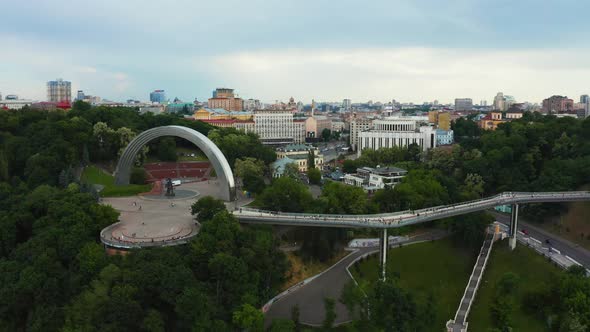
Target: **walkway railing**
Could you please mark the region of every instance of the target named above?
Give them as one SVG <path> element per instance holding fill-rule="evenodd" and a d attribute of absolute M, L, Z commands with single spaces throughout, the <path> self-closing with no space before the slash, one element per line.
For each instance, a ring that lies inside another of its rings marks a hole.
<path fill-rule="evenodd" d="M 251 223 L 260 223 L 315 226 L 340 227 L 394 228 L 434 220 L 441 219 L 467 213 L 479 211 L 502 205 L 519 203 L 556 202 L 590 200 L 590 191 L 573 191 L 571 192 L 507 192 L 489 197 L 470 201 L 415 210 L 407 210 L 391 213 L 359 215 L 319 214 L 278 212 L 248 208 L 243 208 L 233 211 L 234 215 L 242 222 Z"/>
<path fill-rule="evenodd" d="M 486 236 L 475 264 L 469 279 L 462 298 L 456 313 L 454 319 L 447 322 L 447 331 L 458 332 L 467 331 L 467 325 L 468 327 L 467 319 L 471 306 L 476 295 L 482 278 L 492 249 L 495 236 L 494 232 L 487 232 Z"/>
<path fill-rule="evenodd" d="M 121 249 L 128 249 L 141 248 L 152 247 L 171 246 L 175 245 L 188 243 L 198 232 L 192 232 L 182 237 L 171 239 L 165 239 L 149 241 L 126 241 L 112 238 L 112 232 L 114 228 L 120 226 L 121 222 L 118 222 L 104 228 L 100 233 L 100 239 L 102 243 L 109 247 Z"/>

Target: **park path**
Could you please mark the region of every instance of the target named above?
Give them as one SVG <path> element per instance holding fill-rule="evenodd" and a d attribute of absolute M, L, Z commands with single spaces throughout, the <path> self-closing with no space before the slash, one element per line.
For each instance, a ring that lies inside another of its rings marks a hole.
<path fill-rule="evenodd" d="M 495 236 L 494 232 L 486 232 L 486 235 L 475 265 L 460 303 L 454 319 L 447 323 L 447 330 L 454 332 L 460 332 L 467 331 L 467 319 L 473 300 L 474 300 L 490 254 L 492 249 Z"/>
<path fill-rule="evenodd" d="M 291 319 L 291 309 L 296 305 L 300 306 L 300 323 L 311 326 L 321 326 L 325 317 L 324 298 L 333 298 L 335 301 L 335 306 L 336 318 L 333 325 L 339 325 L 348 322 L 352 320 L 347 309 L 339 300 L 342 289 L 346 284 L 352 280 L 346 268 L 357 259 L 365 254 L 378 252 L 378 247 L 370 247 L 368 248 L 360 248 L 347 256 L 325 271 L 309 283 L 293 290 L 292 292 L 271 305 L 265 315 L 265 326 L 269 326 L 273 319 L 278 318 L 282 318 Z M 399 243 L 408 244 L 431 240 L 439 239 L 449 234 L 443 231 L 437 230 L 417 235 L 404 242 L 395 243 L 394 249 Z"/>

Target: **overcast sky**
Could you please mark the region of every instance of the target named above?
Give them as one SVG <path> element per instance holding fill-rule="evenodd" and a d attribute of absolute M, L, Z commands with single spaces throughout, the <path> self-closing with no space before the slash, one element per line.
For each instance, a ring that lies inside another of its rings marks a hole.
<path fill-rule="evenodd" d="M 264 101 L 287 100 L 291 96 L 307 104 L 313 99 L 324 101 L 340 101 L 345 97 L 357 102 L 369 100 L 419 102 L 436 100 L 449 103 L 459 96 L 491 102 L 498 90 L 513 96 L 519 101 L 539 102 L 552 94 L 562 94 L 578 100 L 580 94 L 590 93 L 590 49 L 588 45 L 590 1 L 570 0 L 491 0 L 487 1 L 409 0 L 337 0 L 223 0 L 164 1 L 136 0 L 10 0 L 1 2 L 0 37 L 0 93 L 17 94 L 22 98 L 46 99 L 45 81 L 60 77 L 72 82 L 73 90 L 82 89 L 88 94 L 114 100 L 138 99 L 148 100 L 150 90 L 165 89 L 170 99 L 178 97 L 184 100 L 205 100 L 216 87 L 232 87 L 242 98 L 256 98 Z"/>

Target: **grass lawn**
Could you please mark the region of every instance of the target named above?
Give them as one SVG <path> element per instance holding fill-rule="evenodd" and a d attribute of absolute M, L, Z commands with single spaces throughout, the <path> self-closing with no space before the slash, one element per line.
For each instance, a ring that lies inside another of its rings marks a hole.
<path fill-rule="evenodd" d="M 114 184 L 114 177 L 111 175 L 94 166 L 89 166 L 84 169 L 80 180 L 84 183 L 95 184 L 104 186 L 104 189 L 100 193 L 102 197 L 130 196 L 149 191 L 151 189 L 151 185 L 132 185 L 118 186 Z"/>
<path fill-rule="evenodd" d="M 483 331 L 492 326 L 490 314 L 490 308 L 495 285 L 505 272 L 512 272 L 520 276 L 519 288 L 516 294 L 517 303 L 512 316 L 513 331 L 548 331 L 543 321 L 524 312 L 521 306 L 522 300 L 525 294 L 540 287 L 556 276 L 560 269 L 547 261 L 544 257 L 519 243 L 514 251 L 510 251 L 507 240 L 495 243 L 479 290 L 468 318 L 469 330 L 476 331 Z"/>
<path fill-rule="evenodd" d="M 462 296 L 475 261 L 476 253 L 461 249 L 453 245 L 450 238 L 440 240 L 411 245 L 392 249 L 388 252 L 387 263 L 388 275 L 399 274 L 399 282 L 402 287 L 410 291 L 419 303 L 422 303 L 431 291 L 436 301 L 436 316 L 431 331 L 442 331 L 447 321 L 453 318 Z M 360 264 L 358 269 L 351 266 L 351 271 L 360 284 L 369 283 L 378 279 L 379 270 L 377 256 L 373 256 Z"/>

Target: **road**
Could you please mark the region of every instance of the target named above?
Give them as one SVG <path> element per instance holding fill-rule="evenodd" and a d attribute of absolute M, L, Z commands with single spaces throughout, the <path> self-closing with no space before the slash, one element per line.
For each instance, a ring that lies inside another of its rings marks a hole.
<path fill-rule="evenodd" d="M 590 268 L 590 251 L 584 248 L 579 245 L 539 228 L 525 221 L 521 218 L 518 219 L 518 230 L 526 229 L 527 233 L 532 237 L 543 242 L 547 239 L 550 239 L 551 245 L 554 248 L 560 251 L 561 253 L 570 257 L 577 261 L 589 270 Z M 510 215 L 499 213 L 495 211 L 491 213 L 496 217 L 496 220 L 504 224 L 509 225 L 510 221 Z"/>
<path fill-rule="evenodd" d="M 379 248 L 373 247 L 371 248 L 362 248 L 350 254 L 333 266 L 326 272 L 309 283 L 294 291 L 273 304 L 267 312 L 265 316 L 265 325 L 269 326 L 272 319 L 277 318 L 291 319 L 291 310 L 298 303 L 300 310 L 300 322 L 307 325 L 316 326 L 321 325 L 325 317 L 324 302 L 324 298 L 328 297 L 335 299 L 335 311 L 337 315 L 334 325 L 342 324 L 351 320 L 347 309 L 339 300 L 342 289 L 351 279 L 345 268 L 353 261 L 367 252 L 377 252 Z M 418 235 L 403 243 L 407 244 L 434 239 L 438 239 L 447 235 L 444 231 L 437 230 L 435 231 Z"/>

